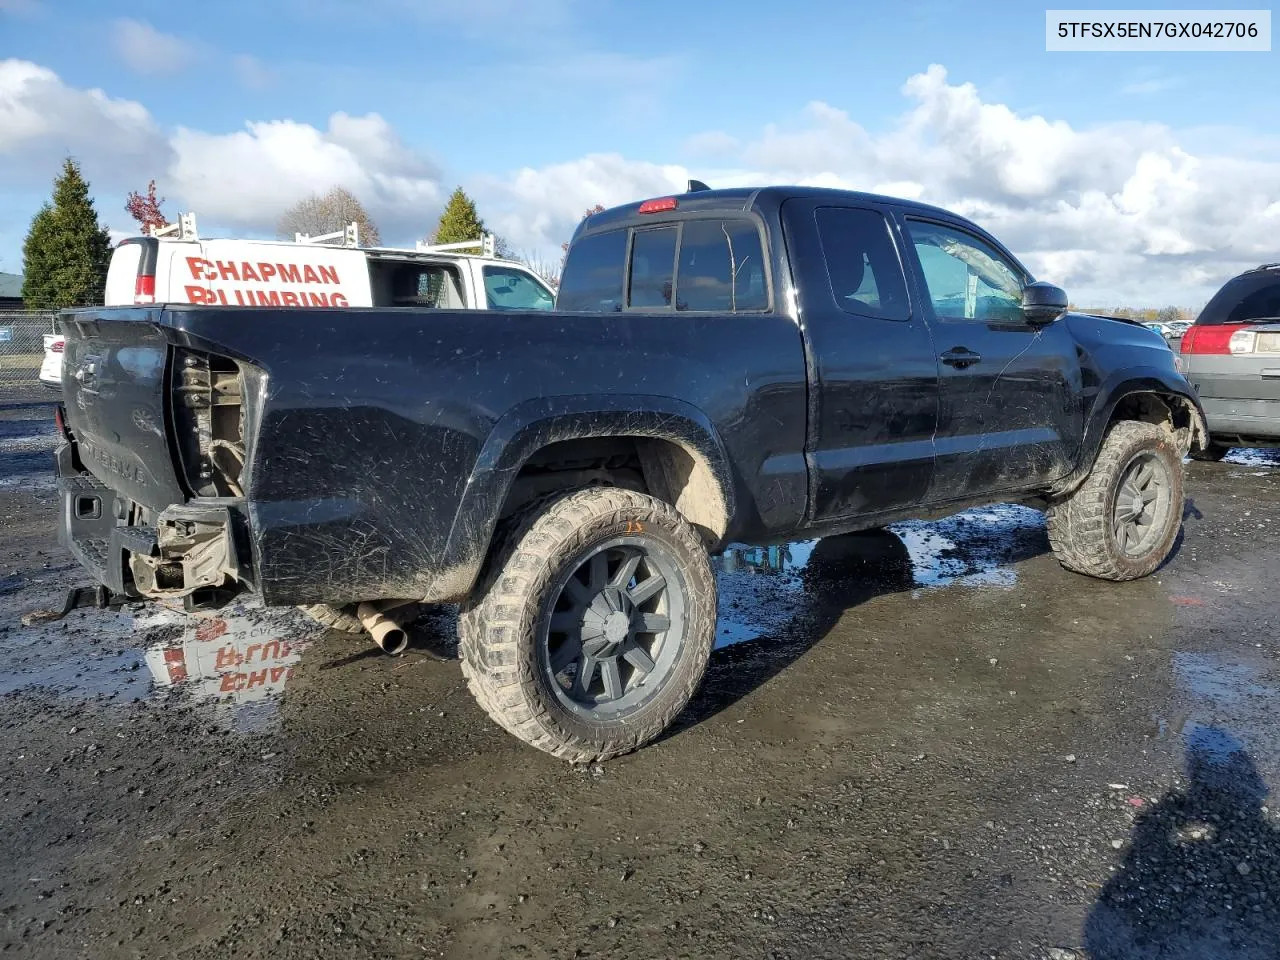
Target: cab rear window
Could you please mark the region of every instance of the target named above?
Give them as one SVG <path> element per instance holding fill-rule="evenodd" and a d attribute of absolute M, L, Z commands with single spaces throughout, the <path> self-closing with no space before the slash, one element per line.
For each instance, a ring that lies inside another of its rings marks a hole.
<path fill-rule="evenodd" d="M 746 219 L 701 219 L 618 230 L 585 236 L 572 245 L 564 270 L 557 307 L 566 311 L 616 311 L 621 310 L 731 313 L 768 310 L 770 303 L 763 244 L 758 225 Z"/>

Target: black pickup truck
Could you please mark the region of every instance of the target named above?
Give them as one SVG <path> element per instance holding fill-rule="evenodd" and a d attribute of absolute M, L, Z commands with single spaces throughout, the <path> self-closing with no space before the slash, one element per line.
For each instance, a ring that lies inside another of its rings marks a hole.
<path fill-rule="evenodd" d="M 396 612 L 408 604 L 459 601 L 462 664 L 476 698 L 500 725 L 538 748 L 573 761 L 609 758 L 653 740 L 683 708 L 703 676 L 715 635 L 717 596 L 710 556 L 731 541 L 760 544 L 834 535 L 993 501 L 1033 502 L 1046 509 L 1052 549 L 1068 570 L 1117 581 L 1151 574 L 1169 555 L 1183 519 L 1183 456 L 1206 445 L 1203 412 L 1160 336 L 1133 323 L 1067 312 L 1067 295 L 1033 277 L 997 240 L 960 216 L 925 205 L 851 192 L 776 187 L 693 192 L 617 207 L 584 220 L 571 242 L 555 313 L 372 308 L 335 310 L 169 306 L 65 311 L 64 437 L 58 452 L 62 540 L 99 582 L 120 598 L 184 598 L 189 607 L 215 606 L 246 590 L 272 605 L 306 605 L 333 619 L 355 614 L 386 647 L 399 644 Z"/>

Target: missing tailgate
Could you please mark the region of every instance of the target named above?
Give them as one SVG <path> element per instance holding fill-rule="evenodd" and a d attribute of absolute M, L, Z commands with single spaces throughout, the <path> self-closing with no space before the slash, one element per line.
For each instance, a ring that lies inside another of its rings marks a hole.
<path fill-rule="evenodd" d="M 243 497 L 242 476 L 245 461 L 243 382 L 238 366 L 231 359 L 197 351 L 180 349 L 175 352 L 173 414 L 179 458 L 187 484 L 194 494 L 201 497 Z"/>

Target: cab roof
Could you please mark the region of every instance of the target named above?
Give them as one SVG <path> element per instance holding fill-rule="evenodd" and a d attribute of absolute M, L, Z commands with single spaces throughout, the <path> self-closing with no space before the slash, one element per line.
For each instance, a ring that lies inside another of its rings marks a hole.
<path fill-rule="evenodd" d="M 932 216 L 957 217 L 954 212 L 916 201 L 884 195 L 849 190 L 791 185 L 762 186 L 704 190 L 666 195 L 621 205 L 590 216 L 583 221 L 579 231 L 586 233 L 616 227 L 624 223 L 643 222 L 651 215 L 641 213 L 641 207 L 656 200 L 675 201 L 676 208 L 662 211 L 656 215 L 677 216 L 688 213 L 725 212 L 774 211 L 786 200 L 796 198 L 819 199 L 824 197 L 845 202 L 854 201 L 873 205 L 890 206 Z"/>

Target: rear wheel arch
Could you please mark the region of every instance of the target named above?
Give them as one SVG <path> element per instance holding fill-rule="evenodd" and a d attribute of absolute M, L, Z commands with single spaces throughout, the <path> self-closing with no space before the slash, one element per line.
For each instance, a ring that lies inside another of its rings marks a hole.
<path fill-rule="evenodd" d="M 708 417 L 692 405 L 672 398 L 643 396 L 541 398 L 519 406 L 499 419 L 482 446 L 455 518 L 441 565 L 446 574 L 428 600 L 457 599 L 471 591 L 491 550 L 500 520 L 536 499 L 569 489 L 596 484 L 644 492 L 672 505 L 697 531 L 710 549 L 726 537 L 737 509 L 734 477 L 726 449 Z M 592 460 L 596 450 L 606 462 L 572 463 L 567 470 L 543 469 L 557 460 Z M 630 454 L 635 453 L 633 464 L 607 462 Z M 529 481 L 541 470 L 549 475 L 541 483 Z"/>
<path fill-rule="evenodd" d="M 648 494 L 670 505 L 697 530 L 707 544 L 721 543 L 728 530 L 730 514 L 727 478 L 719 473 L 705 450 L 691 441 L 687 433 L 678 438 L 641 433 L 608 433 L 554 440 L 534 450 L 524 459 L 508 488 L 498 515 L 499 520 L 513 515 L 529 503 L 552 493 L 590 485 L 613 486 Z"/>

